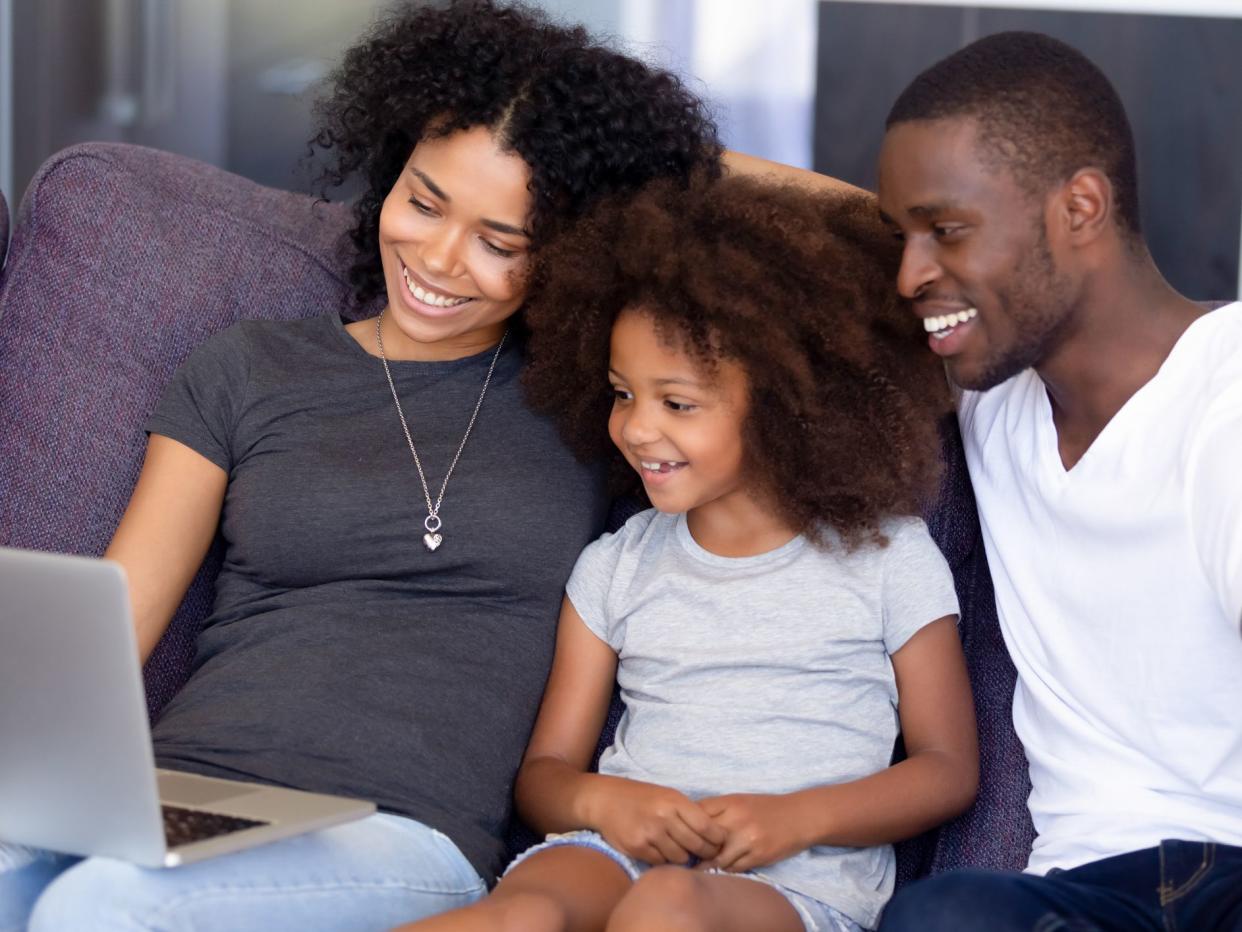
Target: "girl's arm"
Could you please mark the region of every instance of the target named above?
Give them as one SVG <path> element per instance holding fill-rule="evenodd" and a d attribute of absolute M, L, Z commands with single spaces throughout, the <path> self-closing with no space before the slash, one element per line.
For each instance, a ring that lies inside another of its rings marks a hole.
<path fill-rule="evenodd" d="M 559 832 L 592 828 L 622 852 L 650 863 L 684 863 L 691 854 L 705 858 L 716 854 L 725 835 L 691 799 L 673 789 L 587 771 L 609 707 L 617 664 L 615 651 L 588 628 L 566 596 L 561 611 L 554 662 L 533 734 L 516 782 L 515 797 L 519 813 L 536 831 Z"/>
<path fill-rule="evenodd" d="M 735 794 L 700 801 L 706 811 L 729 831 L 729 841 L 710 865 L 741 872 L 788 857 L 813 845 L 868 846 L 889 843 L 916 835 L 965 811 L 974 800 L 978 781 L 978 749 L 972 697 L 954 616 L 946 616 L 924 627 L 892 656 L 899 699 L 899 717 L 908 758 L 867 778 L 781 795 Z"/>
<path fill-rule="evenodd" d="M 832 193 L 874 196 L 870 192 L 835 178 L 812 171 L 734 151 L 725 151 L 723 161 L 727 173 L 766 177 L 778 183 L 794 183 L 812 193 Z"/>
<path fill-rule="evenodd" d="M 211 545 L 223 505 L 227 476 L 224 470 L 187 446 L 161 435 L 152 433 L 140 476 L 124 515 L 104 556 L 121 564 L 126 573 L 140 657 L 144 662 L 162 635 Z"/>

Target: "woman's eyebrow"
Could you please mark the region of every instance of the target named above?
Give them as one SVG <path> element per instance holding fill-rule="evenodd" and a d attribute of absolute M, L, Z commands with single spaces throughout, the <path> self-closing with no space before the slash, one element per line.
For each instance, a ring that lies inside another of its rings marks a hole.
<path fill-rule="evenodd" d="M 499 232 L 530 238 L 530 234 L 527 230 L 499 221 L 492 220 L 484 218 L 480 222 L 484 225 Z"/>
<path fill-rule="evenodd" d="M 452 198 L 430 178 L 427 174 L 413 166 L 409 166 L 408 170 L 421 181 L 435 197 L 446 203 L 451 203 Z M 517 226 L 500 221 L 483 218 L 480 222 L 484 225 L 498 232 L 530 238 L 530 232 Z"/>
<path fill-rule="evenodd" d="M 451 197 L 444 192 L 428 175 L 416 168 L 410 166 L 408 170 L 414 175 L 421 180 L 434 196 L 445 202 L 451 202 Z"/>

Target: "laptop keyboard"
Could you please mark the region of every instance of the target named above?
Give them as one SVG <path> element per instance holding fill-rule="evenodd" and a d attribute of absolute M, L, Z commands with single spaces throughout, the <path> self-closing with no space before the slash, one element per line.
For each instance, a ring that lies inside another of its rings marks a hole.
<path fill-rule="evenodd" d="M 165 805 L 161 805 L 167 846 L 171 848 L 215 837 L 270 823 Z"/>

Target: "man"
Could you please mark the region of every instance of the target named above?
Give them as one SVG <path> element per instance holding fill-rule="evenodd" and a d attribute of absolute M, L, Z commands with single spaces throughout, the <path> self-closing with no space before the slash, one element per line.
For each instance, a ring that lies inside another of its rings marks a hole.
<path fill-rule="evenodd" d="M 897 285 L 919 315 L 960 394 L 959 417 L 1006 642 L 1019 672 L 1012 714 L 1031 766 L 1031 814 L 1038 834 L 1026 873 L 956 871 L 913 884 L 896 897 L 884 917 L 883 930 L 1242 930 L 1242 303 L 1206 313 L 1162 279 L 1141 236 L 1132 135 L 1120 100 L 1103 74 L 1074 49 L 1042 35 L 1012 32 L 979 40 L 918 76 L 889 114 L 878 174 L 880 210 L 905 244 Z"/>

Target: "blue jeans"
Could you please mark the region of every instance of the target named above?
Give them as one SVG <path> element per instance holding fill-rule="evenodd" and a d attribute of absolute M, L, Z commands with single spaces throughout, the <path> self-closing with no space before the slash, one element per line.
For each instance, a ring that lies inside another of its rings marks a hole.
<path fill-rule="evenodd" d="M 978 870 L 951 871 L 913 883 L 900 891 L 884 912 L 879 932 L 1131 932 L 1242 932 L 1242 848 L 1211 843 L 1167 840 L 1154 847 L 1092 862 L 1074 869 L 1051 871 L 1047 876 Z"/>
<path fill-rule="evenodd" d="M 379 813 L 359 821 L 172 869 L 151 869 L 103 858 L 78 858 L 0 844 L 0 932 L 63 932 L 67 930 L 126 930 L 264 932 L 287 930 L 377 930 L 475 902 L 486 892 L 485 884 L 449 838 L 415 820 Z"/>

